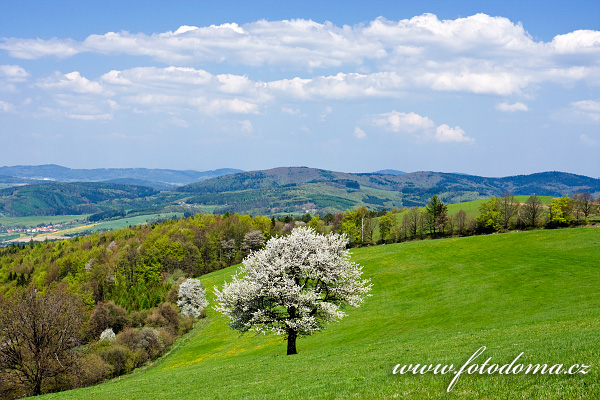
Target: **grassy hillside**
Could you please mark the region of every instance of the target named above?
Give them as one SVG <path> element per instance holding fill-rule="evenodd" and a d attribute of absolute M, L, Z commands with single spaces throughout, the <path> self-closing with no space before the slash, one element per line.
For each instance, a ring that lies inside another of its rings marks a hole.
<path fill-rule="evenodd" d="M 83 215 L 70 215 L 48 216 L 13 217 L 0 217 L 0 224 L 8 228 L 13 228 L 18 226 L 31 227 L 35 227 L 40 225 L 68 223 L 79 220 L 83 220 L 90 215 L 85 214 Z"/>
<path fill-rule="evenodd" d="M 67 236 L 75 234 L 90 234 L 94 232 L 101 232 L 122 229 L 131 226 L 135 226 L 145 224 L 152 221 L 183 217 L 183 213 L 162 213 L 160 214 L 152 214 L 128 217 L 96 223 L 92 223 L 56 232 L 55 235 L 61 236 L 65 235 Z"/>
<path fill-rule="evenodd" d="M 439 398 L 464 399 L 547 398 L 551 399 L 600 398 L 600 307 L 600 275 L 599 270 L 600 228 L 560 229 L 405 243 L 354 250 L 353 260 L 364 265 L 364 275 L 373 281 L 373 295 L 361 308 L 349 310 L 348 317 L 314 336 L 298 340 L 298 356 L 285 356 L 285 344 L 280 337 L 247 335 L 242 337 L 228 328 L 224 318 L 209 309 L 208 317 L 167 356 L 148 369 L 100 386 L 45 396 L 49 399 L 168 399 L 313 398 L 339 399 L 354 398 Z M 587 375 L 463 375 L 451 393 L 445 392 L 452 377 L 430 374 L 422 376 L 391 375 L 395 364 L 428 363 L 462 365 L 480 346 L 486 346 L 485 359 L 492 357 L 491 363 L 509 364 L 522 351 L 524 363 L 585 364 L 593 366 Z M 235 269 L 230 268 L 205 276 L 202 280 L 209 290 L 229 278 Z"/>

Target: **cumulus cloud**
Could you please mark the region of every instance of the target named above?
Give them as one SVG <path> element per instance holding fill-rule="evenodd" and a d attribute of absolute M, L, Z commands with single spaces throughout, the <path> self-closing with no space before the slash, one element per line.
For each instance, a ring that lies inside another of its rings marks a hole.
<path fill-rule="evenodd" d="M 5 79 L 6 81 L 13 82 L 25 82 L 30 75 L 26 70 L 19 66 L 15 65 L 0 65 L 0 77 Z"/>
<path fill-rule="evenodd" d="M 436 128 L 434 139 L 439 142 L 465 142 L 469 143 L 474 142 L 474 139 L 466 136 L 464 130 L 457 126 L 452 128 L 444 123 Z"/>
<path fill-rule="evenodd" d="M 355 138 L 359 139 L 363 139 L 367 138 L 367 135 L 364 130 L 363 130 L 358 126 L 354 128 L 354 134 Z"/>
<path fill-rule="evenodd" d="M 577 53 L 587 53 L 591 52 L 596 54 L 600 53 L 600 31 L 586 30 L 576 30 L 576 31 L 554 37 L 550 45 L 557 53 L 568 53 L 572 54 Z"/>
<path fill-rule="evenodd" d="M 517 102 L 512 104 L 505 102 L 496 105 L 496 109 L 500 110 L 498 111 L 508 112 L 525 111 L 529 111 L 529 109 L 527 105 L 521 102 Z"/>
<path fill-rule="evenodd" d="M 186 111 L 214 114 L 230 113 L 235 114 L 253 114 L 259 112 L 259 106 L 272 97 L 265 89 L 264 83 L 250 81 L 246 76 L 227 75 L 214 75 L 206 71 L 192 68 L 176 67 L 159 68 L 151 67 L 144 67 L 118 71 L 114 70 L 102 75 L 98 80 L 90 80 L 76 71 L 65 74 L 56 73 L 48 78 L 38 80 L 36 86 L 46 91 L 52 98 L 57 108 L 63 110 L 52 115 L 75 119 L 99 120 L 112 118 L 115 112 L 127 110 L 138 113 L 161 112 L 173 115 Z M 81 112 L 82 107 L 87 107 L 94 110 Z"/>
<path fill-rule="evenodd" d="M 423 117 L 413 112 L 405 113 L 393 111 L 394 112 L 379 114 L 373 120 L 374 126 L 382 127 L 388 131 L 406 133 L 411 133 L 429 130 L 435 126 L 434 122 L 427 117 Z"/>
<path fill-rule="evenodd" d="M 61 89 L 76 93 L 87 94 L 98 94 L 103 92 L 102 86 L 97 82 L 91 81 L 84 77 L 83 78 L 77 70 L 63 75 L 61 74 L 55 74 L 54 76 L 39 82 L 38 86 L 45 89 Z"/>
<path fill-rule="evenodd" d="M 471 143 L 475 140 L 467 136 L 462 128 L 458 126 L 452 128 L 446 124 L 442 124 L 436 127 L 436 124 L 430 118 L 422 116 L 413 112 L 407 113 L 392 111 L 393 112 L 379 114 L 373 117 L 372 122 L 374 126 L 381 127 L 386 130 L 391 132 L 409 134 L 426 139 L 430 139 L 439 142 L 458 142 Z"/>
<path fill-rule="evenodd" d="M 532 84 L 549 80 L 567 83 L 580 80 L 597 79 L 600 74 L 597 58 L 600 53 L 600 31 L 580 30 L 556 36 L 551 42 L 535 41 L 520 23 L 515 23 L 506 18 L 479 14 L 453 20 L 441 20 L 433 14 L 425 14 L 408 19 L 393 21 L 381 17 L 367 23 L 350 26 L 337 26 L 329 22 L 322 23 L 300 19 L 276 21 L 262 20 L 241 25 L 230 23 L 200 27 L 184 25 L 173 31 L 158 33 L 109 32 L 98 35 L 91 35 L 84 40 L 3 38 L 0 45 L 11 57 L 33 59 L 49 56 L 68 57 L 84 52 L 106 55 L 124 55 L 149 57 L 161 63 L 195 66 L 213 63 L 258 67 L 267 65 L 275 68 L 311 71 L 322 68 L 336 68 L 346 71 L 343 75 L 317 78 L 306 81 L 298 77 L 278 81 L 272 90 L 298 91 L 298 96 L 310 96 L 321 90 L 319 95 L 340 98 L 346 96 L 392 94 L 400 88 L 424 87 L 435 90 L 484 94 L 508 95 L 521 92 Z M 244 89 L 247 84 L 244 77 L 223 75 L 224 84 L 222 90 L 235 92 Z M 366 75 L 349 73 L 352 69 L 370 73 Z M 565 55 L 579 55 L 565 61 Z M 362 92 L 353 91 L 362 86 Z"/>

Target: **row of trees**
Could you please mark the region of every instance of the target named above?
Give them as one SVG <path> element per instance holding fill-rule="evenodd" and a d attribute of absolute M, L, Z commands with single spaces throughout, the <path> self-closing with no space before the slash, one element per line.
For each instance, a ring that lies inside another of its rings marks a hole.
<path fill-rule="evenodd" d="M 551 228 L 587 223 L 590 217 L 599 211 L 591 193 L 577 193 L 570 197 L 553 198 L 548 205 L 544 205 L 539 197 L 534 194 L 521 204 L 511 193 L 506 193 L 501 196 L 492 198 L 482 203 L 478 209 L 479 213 L 475 217 L 462 210 L 450 215 L 447 207 L 436 194 L 432 197 L 424 208 L 415 207 L 407 209 L 389 211 L 381 216 L 381 212 L 372 212 L 363 207 L 336 216 L 333 220 L 340 220 L 341 224 L 332 223 L 331 229 L 348 235 L 351 245 L 360 245 L 396 242 L 407 240 L 442 237 L 456 235 L 462 236 L 518 229 Z M 375 237 L 378 227 L 379 237 Z M 314 226 L 312 219 L 308 224 Z"/>

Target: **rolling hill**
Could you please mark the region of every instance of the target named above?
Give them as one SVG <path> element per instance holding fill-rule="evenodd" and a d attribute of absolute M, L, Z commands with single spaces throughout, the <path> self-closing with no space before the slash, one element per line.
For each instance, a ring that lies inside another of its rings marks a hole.
<path fill-rule="evenodd" d="M 267 170 L 246 172 L 223 176 L 179 187 L 174 191 L 190 196 L 186 202 L 220 206 L 218 212 L 243 212 L 266 215 L 304 212 L 334 212 L 364 205 L 375 209 L 401 207 L 423 206 L 434 193 L 447 203 L 454 203 L 502 195 L 507 190 L 516 195 L 528 195 L 535 193 L 539 195 L 556 196 L 568 195 L 578 191 L 588 191 L 600 195 L 600 180 L 583 176 L 559 172 L 549 172 L 500 178 L 491 178 L 460 174 L 432 172 L 417 172 L 398 175 L 390 175 L 375 173 L 362 173 L 356 174 L 301 167 L 285 167 Z"/>
<path fill-rule="evenodd" d="M 348 310 L 348 316 L 339 322 L 330 324 L 324 331 L 298 341 L 298 355 L 286 356 L 283 338 L 272 335 L 240 335 L 228 328 L 226 319 L 209 307 L 205 319 L 166 356 L 148 368 L 99 386 L 43 396 L 42 399 L 255 399 L 376 399 L 406 398 L 473 399 L 538 398 L 551 399 L 600 399 L 600 376 L 597 340 L 600 335 L 600 276 L 597 263 L 600 249 L 600 228 L 580 228 L 528 232 L 413 242 L 356 249 L 352 259 L 364 266 L 363 275 L 374 283 L 372 295 L 361 308 Z M 489 364 L 508 364 L 523 351 L 520 363 L 535 364 L 592 365 L 586 375 L 515 374 L 463 374 L 451 392 L 446 392 L 452 376 L 430 373 L 423 375 L 392 375 L 395 365 L 421 364 L 462 365 L 481 346 L 486 346 L 485 354 L 473 363 L 480 364 L 491 356 Z M 213 306 L 212 288 L 230 280 L 235 266 L 201 277 Z"/>
<path fill-rule="evenodd" d="M 156 190 L 143 186 L 124 185 L 109 183 L 70 183 L 49 182 L 45 183 L 13 187 L 0 190 L 0 215 L 11 216 L 60 215 L 93 213 L 98 212 L 105 208 L 113 208 L 114 204 L 107 204 L 115 200 L 120 204 L 130 203 L 139 206 L 147 202 L 147 198 L 157 194 Z"/>
<path fill-rule="evenodd" d="M 600 193 L 600 180 L 583 176 L 559 172 L 549 172 L 500 178 L 491 178 L 459 174 L 432 172 L 418 172 L 396 175 L 376 173 L 348 173 L 301 167 L 282 167 L 272 169 L 223 175 L 164 191 L 173 185 L 135 178 L 115 178 L 107 182 L 67 183 L 47 182 L 43 184 L 18 181 L 30 178 L 14 178 L 20 186 L 0 190 L 0 214 L 7 216 L 53 215 L 95 213 L 99 211 L 123 209 L 137 213 L 150 213 L 196 211 L 244 213 L 256 215 L 280 215 L 310 213 L 334 213 L 362 206 L 372 209 L 424 206 L 435 193 L 447 204 L 476 200 L 502 195 L 506 190 L 518 195 L 564 196 L 580 191 L 589 191 L 597 197 Z"/>

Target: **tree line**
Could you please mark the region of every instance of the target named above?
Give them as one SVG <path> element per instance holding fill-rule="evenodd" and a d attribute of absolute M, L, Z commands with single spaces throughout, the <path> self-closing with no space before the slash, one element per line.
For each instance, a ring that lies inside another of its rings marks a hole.
<path fill-rule="evenodd" d="M 539 197 L 532 193 L 522 204 L 511 193 L 507 192 L 501 196 L 491 198 L 481 203 L 476 216 L 470 216 L 462 209 L 454 214 L 448 213 L 448 206 L 436 195 L 432 196 L 425 207 L 416 207 L 384 211 L 372 212 L 363 207 L 336 216 L 332 229 L 341 231 L 349 236 L 351 245 L 357 246 L 452 236 L 465 236 L 515 230 L 566 227 L 598 222 L 598 205 L 600 198 L 595 201 L 589 192 L 575 194 L 570 197 L 566 196 L 552 199 L 548 205 L 544 205 Z"/>

